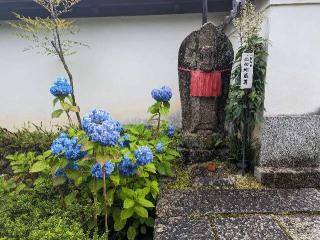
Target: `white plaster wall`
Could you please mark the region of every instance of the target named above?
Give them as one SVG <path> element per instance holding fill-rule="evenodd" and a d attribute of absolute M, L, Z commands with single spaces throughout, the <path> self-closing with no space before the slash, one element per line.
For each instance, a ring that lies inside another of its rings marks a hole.
<path fill-rule="evenodd" d="M 146 112 L 147 108 L 152 102 L 150 92 L 154 87 L 158 87 L 164 84 L 169 86 L 173 89 L 174 95 L 172 102 L 172 112 L 179 111 L 180 107 L 180 101 L 178 92 L 177 63 L 178 50 L 181 42 L 190 32 L 197 29 L 201 24 L 201 14 L 189 14 L 187 15 L 150 16 L 77 19 L 76 23 L 79 27 L 80 31 L 77 36 L 77 40 L 89 44 L 90 48 L 79 48 L 77 54 L 67 59 L 74 76 L 76 83 L 75 91 L 82 115 L 95 107 L 108 110 L 115 118 L 125 122 L 134 119 L 143 119 L 147 116 Z M 4 22 L 0 22 L 0 67 L 1 71 L 0 80 L 0 125 L 11 129 L 19 127 L 29 120 L 37 124 L 41 122 L 45 125 L 61 123 L 57 120 L 51 121 L 50 116 L 52 109 L 52 97 L 49 92 L 49 88 L 57 76 L 65 73 L 56 57 L 48 57 L 37 54 L 33 51 L 23 53 L 22 49 L 28 45 L 26 41 L 19 39 L 14 35 L 15 31 Z M 225 14 L 210 15 L 210 20 L 216 23 L 220 23 Z"/>
<path fill-rule="evenodd" d="M 308 4 L 316 1 L 304 1 L 305 4 L 299 1 L 289 1 L 293 4 L 283 5 L 276 5 L 275 0 L 273 0 L 275 5 L 271 5 L 269 18 L 270 20 L 270 33 L 269 38 L 271 45 L 269 48 L 269 53 L 267 73 L 267 80 L 265 105 L 267 110 L 266 115 L 287 114 L 301 114 L 313 112 L 320 108 L 320 76 L 319 72 L 320 66 L 320 60 L 319 56 L 320 48 L 320 33 L 319 29 L 320 15 L 320 3 Z"/>
<path fill-rule="evenodd" d="M 320 48 L 320 33 L 319 29 L 320 15 L 320 0 L 258 0 L 256 2 L 259 9 L 263 11 L 265 18 L 262 28 L 261 35 L 269 40 L 268 53 L 269 52 L 266 80 L 267 83 L 266 88 L 265 105 L 266 109 L 265 115 L 268 116 L 284 114 L 303 114 L 315 112 L 320 109 L 320 76 L 319 72 L 320 66 L 320 60 L 319 56 Z M 232 25 L 231 24 L 225 31 L 233 43 L 235 50 L 239 45 L 236 34 Z"/>

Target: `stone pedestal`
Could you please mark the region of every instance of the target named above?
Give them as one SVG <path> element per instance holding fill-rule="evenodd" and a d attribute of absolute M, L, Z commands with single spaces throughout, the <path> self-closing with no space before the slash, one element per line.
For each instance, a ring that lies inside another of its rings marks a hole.
<path fill-rule="evenodd" d="M 260 182 L 271 187 L 283 187 L 287 188 L 308 187 L 320 187 L 320 115 L 298 115 L 296 116 L 286 116 L 266 117 L 263 124 L 261 146 L 260 154 L 257 167 L 255 169 L 255 175 Z"/>
<path fill-rule="evenodd" d="M 233 53 L 232 44 L 223 32 L 209 22 L 200 29 L 191 33 L 182 43 L 179 52 L 179 58 L 178 62 L 179 72 L 179 84 L 182 113 L 182 142 L 180 149 L 182 156 L 182 160 L 186 162 L 199 162 L 213 160 L 221 150 L 216 148 L 215 138 L 217 140 L 217 135 L 224 136 L 224 123 L 225 115 L 224 110 L 229 90 L 230 76 L 233 58 Z M 191 71 L 195 70 L 205 72 L 221 71 L 222 87 L 221 96 L 215 97 L 194 97 L 190 96 Z"/>

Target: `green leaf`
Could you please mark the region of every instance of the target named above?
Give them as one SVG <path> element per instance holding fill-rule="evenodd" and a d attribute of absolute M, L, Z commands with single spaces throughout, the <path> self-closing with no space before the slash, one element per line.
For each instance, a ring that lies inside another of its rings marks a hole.
<path fill-rule="evenodd" d="M 72 192 L 66 196 L 65 195 L 64 201 L 66 205 L 66 206 L 70 206 L 76 201 L 77 193 L 78 192 L 73 191 L 75 192 Z"/>
<path fill-rule="evenodd" d="M 122 220 L 124 220 L 130 218 L 133 214 L 135 212 L 133 208 L 130 208 L 122 210 L 120 216 Z"/>
<path fill-rule="evenodd" d="M 51 151 L 49 150 L 43 153 L 43 157 L 46 158 L 50 156 L 51 155 Z"/>
<path fill-rule="evenodd" d="M 149 172 L 156 173 L 156 168 L 154 164 L 152 163 L 150 163 L 145 166 L 145 170 Z"/>
<path fill-rule="evenodd" d="M 155 222 L 153 218 L 151 217 L 148 218 L 144 220 L 146 221 L 144 221 L 147 226 L 152 227 L 153 227 Z"/>
<path fill-rule="evenodd" d="M 154 204 L 150 201 L 144 198 L 137 198 L 137 200 L 136 200 L 139 204 L 143 206 L 143 207 L 152 208 L 154 207 Z"/>
<path fill-rule="evenodd" d="M 76 180 L 80 177 L 81 177 L 81 172 L 80 172 L 76 170 L 65 170 L 65 172 L 68 178 L 70 178 L 70 179 L 75 181 Z"/>
<path fill-rule="evenodd" d="M 131 226 L 128 228 L 127 235 L 128 240 L 134 240 L 137 234 L 136 229 L 132 226 Z"/>
<path fill-rule="evenodd" d="M 135 201 L 129 198 L 126 198 L 124 202 L 124 206 L 122 206 L 126 209 L 134 207 L 135 203 Z"/>
<path fill-rule="evenodd" d="M 127 196 L 131 198 L 135 198 L 136 194 L 135 191 L 134 191 L 131 189 L 124 187 L 121 188 L 121 189 L 125 196 Z"/>
<path fill-rule="evenodd" d="M 144 234 L 144 236 L 147 232 L 147 230 L 145 226 L 141 226 L 140 229 L 141 234 Z"/>
<path fill-rule="evenodd" d="M 63 109 L 63 110 L 68 111 L 74 106 L 68 103 L 64 102 L 61 101 L 61 105 Z"/>
<path fill-rule="evenodd" d="M 150 193 L 150 187 L 145 187 L 142 189 L 136 189 L 135 191 L 138 198 L 143 197 L 143 198 L 148 194 Z"/>
<path fill-rule="evenodd" d="M 135 213 L 139 216 L 143 218 L 148 218 L 148 211 L 143 207 L 139 206 L 135 206 L 134 209 Z"/>
<path fill-rule="evenodd" d="M 118 175 L 113 175 L 111 176 L 110 177 L 110 178 L 114 184 L 114 185 L 118 186 L 120 182 L 120 176 Z"/>
<path fill-rule="evenodd" d="M 41 185 L 45 182 L 46 178 L 40 177 L 39 177 L 34 181 L 34 185 L 36 186 Z"/>
<path fill-rule="evenodd" d="M 167 153 L 176 157 L 179 157 L 180 156 L 179 152 L 173 149 L 168 148 L 166 152 Z"/>
<path fill-rule="evenodd" d="M 110 207 L 113 203 L 114 201 L 114 199 L 115 189 L 110 189 L 112 190 L 107 191 L 107 201 Z"/>
<path fill-rule="evenodd" d="M 54 111 L 53 111 L 51 115 L 52 118 L 59 118 L 64 111 L 62 109 L 58 109 Z"/>
<path fill-rule="evenodd" d="M 170 104 L 169 107 L 164 107 L 166 106 L 160 107 L 159 111 L 161 114 L 162 115 L 167 115 L 168 114 L 170 109 Z"/>
<path fill-rule="evenodd" d="M 127 220 L 125 219 L 117 218 L 115 221 L 114 226 L 114 230 L 117 231 L 121 231 L 124 227 L 126 224 Z"/>
<path fill-rule="evenodd" d="M 30 173 L 33 173 L 40 172 L 48 168 L 49 168 L 49 166 L 47 162 L 43 161 L 39 161 L 35 163 L 30 169 Z"/>
<path fill-rule="evenodd" d="M 75 112 L 80 112 L 80 110 L 79 106 L 71 106 L 69 109 L 70 111 Z"/>
<path fill-rule="evenodd" d="M 78 178 L 74 180 L 76 186 L 77 186 L 81 185 L 84 181 L 84 177 L 82 176 L 78 177 Z"/>
<path fill-rule="evenodd" d="M 15 193 L 18 194 L 27 187 L 24 183 L 22 183 L 18 185 L 15 190 Z"/>
<path fill-rule="evenodd" d="M 161 102 L 157 102 L 155 103 L 148 108 L 148 112 L 150 112 L 152 114 L 157 114 L 159 111 L 161 106 Z"/>
<path fill-rule="evenodd" d="M 160 175 L 166 175 L 166 169 L 164 164 L 163 163 L 159 163 L 157 167 L 157 171 L 158 171 Z"/>
<path fill-rule="evenodd" d="M 58 186 L 64 184 L 66 182 L 66 178 L 64 177 L 54 177 L 53 180 L 53 186 Z"/>
<path fill-rule="evenodd" d="M 59 100 L 58 96 L 57 98 L 56 96 L 53 100 L 53 108 Z"/>
<path fill-rule="evenodd" d="M 150 191 L 154 199 L 156 199 L 157 196 L 159 192 L 159 188 L 158 183 L 157 181 L 153 181 L 151 184 L 150 189 Z"/>
<path fill-rule="evenodd" d="M 170 102 L 164 102 L 163 104 L 164 108 L 170 109 Z"/>

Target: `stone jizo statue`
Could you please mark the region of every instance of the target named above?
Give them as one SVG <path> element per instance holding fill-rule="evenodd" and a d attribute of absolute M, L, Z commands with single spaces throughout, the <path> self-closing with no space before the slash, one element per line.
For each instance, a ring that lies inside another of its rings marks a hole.
<path fill-rule="evenodd" d="M 225 115 L 224 110 L 229 88 L 231 67 L 232 67 L 233 55 L 232 45 L 226 35 L 212 23 L 209 22 L 202 26 L 200 30 L 195 31 L 185 38 L 180 47 L 178 63 L 180 93 L 182 112 L 182 125 L 183 141 L 182 148 L 184 148 L 182 156 L 188 155 L 186 161 L 208 161 L 211 159 L 205 159 L 201 160 L 202 157 L 206 158 L 211 156 L 214 150 L 210 145 L 210 138 L 216 134 L 220 134 L 224 132 L 224 123 Z M 200 157 L 196 152 L 207 153 Z M 189 158 L 199 158 L 197 159 L 191 159 Z"/>

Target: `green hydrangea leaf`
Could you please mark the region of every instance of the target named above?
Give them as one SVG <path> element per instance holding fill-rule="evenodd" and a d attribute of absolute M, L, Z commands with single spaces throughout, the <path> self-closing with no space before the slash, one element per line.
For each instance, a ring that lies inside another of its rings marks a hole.
<path fill-rule="evenodd" d="M 136 229 L 132 226 L 131 226 L 128 228 L 127 235 L 128 240 L 133 240 L 135 239 L 137 234 Z"/>
<path fill-rule="evenodd" d="M 134 212 L 139 216 L 143 218 L 148 218 L 148 211 L 143 207 L 139 206 L 135 206 L 134 208 Z"/>
<path fill-rule="evenodd" d="M 58 109 L 54 111 L 53 111 L 51 115 L 52 118 L 59 118 L 64 111 L 62 110 L 64 109 Z"/>
<path fill-rule="evenodd" d="M 126 209 L 134 207 L 135 203 L 135 201 L 129 198 L 126 198 L 124 202 L 123 208 L 124 207 Z"/>

